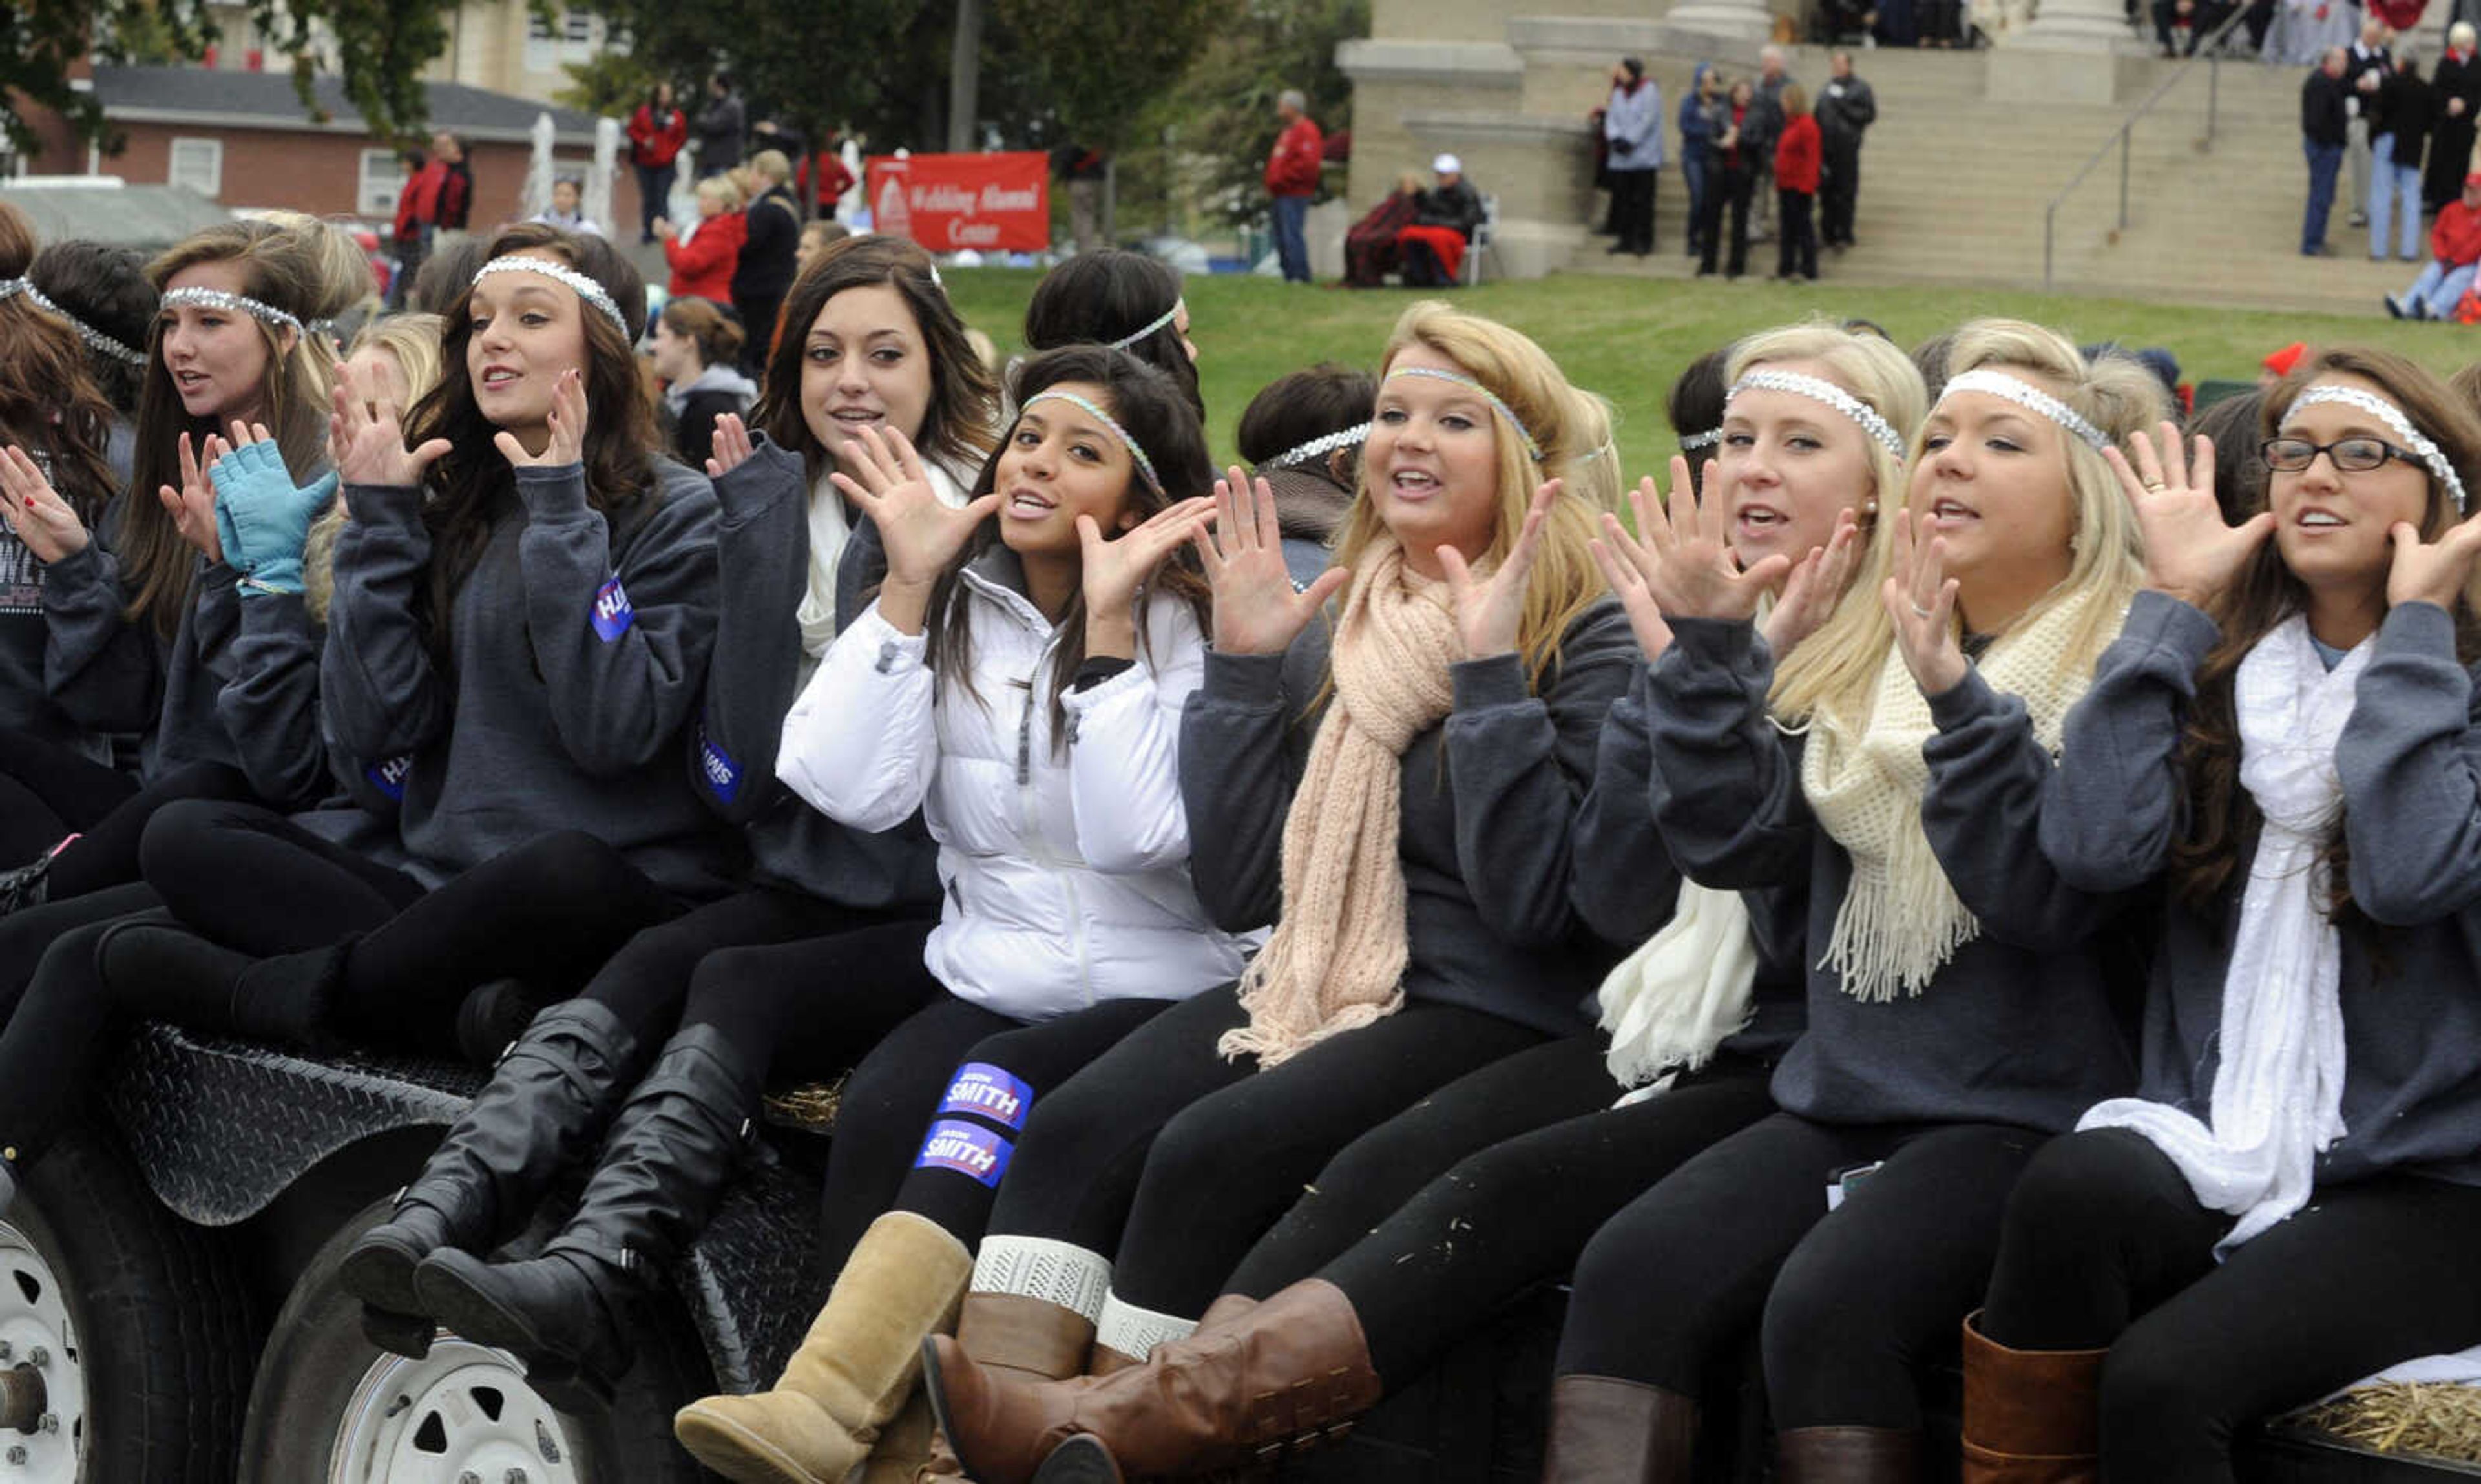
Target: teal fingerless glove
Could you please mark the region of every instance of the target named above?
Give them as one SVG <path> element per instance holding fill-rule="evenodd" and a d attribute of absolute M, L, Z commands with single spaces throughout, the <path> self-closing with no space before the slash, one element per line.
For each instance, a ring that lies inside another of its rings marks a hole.
<path fill-rule="evenodd" d="M 274 440 L 263 440 L 233 451 L 212 464 L 208 475 L 217 492 L 216 520 L 225 563 L 241 575 L 240 591 L 246 596 L 302 593 L 302 554 L 311 523 L 336 494 L 339 477 L 331 471 L 306 486 L 296 486 Z"/>

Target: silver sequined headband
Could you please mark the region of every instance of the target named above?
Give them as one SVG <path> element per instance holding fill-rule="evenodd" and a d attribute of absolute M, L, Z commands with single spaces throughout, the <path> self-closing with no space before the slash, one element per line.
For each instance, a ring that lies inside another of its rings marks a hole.
<path fill-rule="evenodd" d="M 1307 441 L 1273 456 L 1258 467 L 1270 469 L 1290 467 L 1321 457 L 1338 450 L 1366 442 L 1371 425 L 1365 422 Z"/>
<path fill-rule="evenodd" d="M 203 287 L 186 287 L 167 291 L 161 295 L 161 305 L 167 309 L 187 306 L 247 315 L 272 326 L 291 329 L 298 338 L 306 334 L 302 322 L 295 316 L 275 306 L 249 297 Z"/>
<path fill-rule="evenodd" d="M 66 322 L 84 343 L 96 351 L 132 366 L 144 365 L 146 357 L 144 353 L 92 327 L 47 298 L 29 278 L 0 279 L 0 300 L 21 295 L 36 308 Z"/>
<path fill-rule="evenodd" d="M 488 275 L 511 273 L 527 273 L 550 278 L 567 287 L 607 318 L 625 339 L 630 338 L 627 323 L 617 303 L 603 286 L 588 275 L 568 267 L 538 257 L 511 255 L 492 259 L 476 271 L 475 282 Z"/>
<path fill-rule="evenodd" d="M 1957 392 L 1978 392 L 1996 396 L 2049 418 L 2099 453 L 2107 448 L 2110 441 L 2100 430 L 2060 400 L 2016 377 L 1987 368 L 1978 368 L 1950 378 L 1940 396 L 1940 404 Z"/>
<path fill-rule="evenodd" d="M 1718 428 L 1694 433 L 1684 434 L 1678 439 L 1680 448 L 1692 452 L 1719 444 L 1722 430 Z"/>
<path fill-rule="evenodd" d="M 2466 508 L 2466 490 L 2456 471 L 2440 447 L 2416 429 L 2398 406 L 2371 393 L 2359 388 L 2324 382 L 2303 390 L 2283 416 L 2282 423 L 2287 424 L 2306 406 L 2322 404 L 2339 404 L 2362 410 L 2381 420 L 2415 454 L 2449 492 L 2459 512 Z"/>
<path fill-rule="evenodd" d="M 1108 344 L 1109 349 L 1127 350 L 1169 325 L 1176 319 L 1185 303 L 1185 299 L 1176 298 L 1174 305 L 1138 330 Z"/>
<path fill-rule="evenodd" d="M 1148 488 L 1160 498 L 1166 494 L 1148 456 L 1124 427 L 1093 402 L 1080 394 L 1049 388 L 1027 400 L 1019 413 L 1043 401 L 1065 402 L 1087 413 L 1123 444 L 1130 454 Z"/>
<path fill-rule="evenodd" d="M 1899 463 L 1905 458 L 1905 441 L 1895 429 L 1877 411 L 1842 388 L 1815 376 L 1776 370 L 1758 369 L 1746 373 L 1731 388 L 1726 397 L 1726 407 L 1744 391 L 1755 390 L 1786 392 L 1817 401 L 1845 415 L 1886 449 Z"/>
<path fill-rule="evenodd" d="M 1471 377 L 1444 369 L 1428 367 L 1399 367 L 1389 371 L 1386 380 L 1401 377 L 1415 377 L 1447 381 L 1466 388 L 1486 400 L 1519 436 L 1530 456 L 1538 463 L 1544 458 L 1543 449 L 1514 412 L 1499 396 Z"/>

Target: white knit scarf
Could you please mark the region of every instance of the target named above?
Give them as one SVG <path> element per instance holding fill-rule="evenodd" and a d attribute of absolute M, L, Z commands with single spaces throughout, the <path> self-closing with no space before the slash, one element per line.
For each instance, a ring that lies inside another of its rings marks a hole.
<path fill-rule="evenodd" d="M 2222 997 L 2218 1064 L 2210 1094 L 2209 1124 L 2167 1105 L 2132 1098 L 2109 1100 L 2087 1111 L 2078 1129 L 2124 1128 L 2143 1135 L 2178 1165 L 2201 1204 L 2239 1218 L 2215 1250 L 2222 1257 L 2301 1208 L 2313 1189 L 2315 1155 L 2346 1133 L 2340 1111 L 2347 1055 L 2339 1001 L 2341 940 L 2324 909 L 2331 885 L 2316 859 L 2341 800 L 2335 752 L 2373 646 L 2364 641 L 2330 672 L 2323 667 L 2301 615 L 2272 629 L 2244 658 L 2235 677 L 2235 707 L 2241 745 L 2240 779 L 2264 819 L 2244 891 Z"/>
<path fill-rule="evenodd" d="M 1935 730 L 1928 704 L 1892 644 L 1880 671 L 1866 730 L 1853 738 L 1822 712 L 1810 732 L 1800 775 L 1803 791 L 1820 825 L 1849 855 L 1852 872 L 1822 962 L 1840 975 L 1844 992 L 1867 1002 L 1919 994 L 1957 950 L 1978 936 L 1979 925 L 1948 881 L 1922 830 L 1920 806 L 1929 779 L 1922 746 Z M 1994 642 L 1976 666 L 1992 689 L 2024 699 L 2037 739 L 2055 753 L 2066 714 L 2091 684 L 2090 665 L 2070 665 L 2066 649 L 2097 597 L 2085 590 L 2065 598 Z"/>
<path fill-rule="evenodd" d="M 1704 1067 L 1723 1041 L 1746 1026 L 1753 1013 L 1753 991 L 1758 962 L 1749 915 L 1738 892 L 1711 889 L 1683 879 L 1671 918 L 1649 941 L 1615 966 L 1599 988 L 1600 1027 L 1610 1035 L 1606 1067 L 1623 1088 L 1649 1083 L 1668 1073 Z"/>
<path fill-rule="evenodd" d="M 807 583 L 797 615 L 806 655 L 815 662 L 835 638 L 837 570 L 851 531 L 843 494 L 833 485 L 828 475 L 823 474 L 813 487 L 808 506 L 809 565 Z M 952 508 L 961 508 L 968 501 L 956 479 L 940 464 L 925 458 L 923 466 L 935 496 Z"/>

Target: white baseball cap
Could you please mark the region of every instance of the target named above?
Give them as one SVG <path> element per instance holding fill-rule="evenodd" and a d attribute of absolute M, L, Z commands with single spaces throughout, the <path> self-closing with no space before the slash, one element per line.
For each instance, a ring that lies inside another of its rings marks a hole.
<path fill-rule="evenodd" d="M 1451 153 L 1441 153 L 1434 158 L 1431 169 L 1438 174 L 1461 173 L 1461 163 L 1458 157 Z"/>

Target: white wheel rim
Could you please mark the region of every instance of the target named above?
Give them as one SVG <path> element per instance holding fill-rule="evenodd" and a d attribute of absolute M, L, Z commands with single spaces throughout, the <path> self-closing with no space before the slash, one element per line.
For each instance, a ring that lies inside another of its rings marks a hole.
<path fill-rule="evenodd" d="M 0 1220 L 0 1367 L 35 1366 L 43 1378 L 46 1400 L 44 1416 L 32 1433 L 0 1428 L 0 1480 L 8 1484 L 74 1484 L 81 1474 L 87 1410 L 87 1391 L 82 1353 L 60 1278 L 20 1230 Z"/>
<path fill-rule="evenodd" d="M 424 1361 L 384 1355 L 374 1363 L 356 1387 L 340 1424 L 327 1473 L 330 1484 L 582 1484 L 571 1439 L 556 1410 L 529 1385 L 521 1366 L 506 1353 L 442 1333 Z"/>

